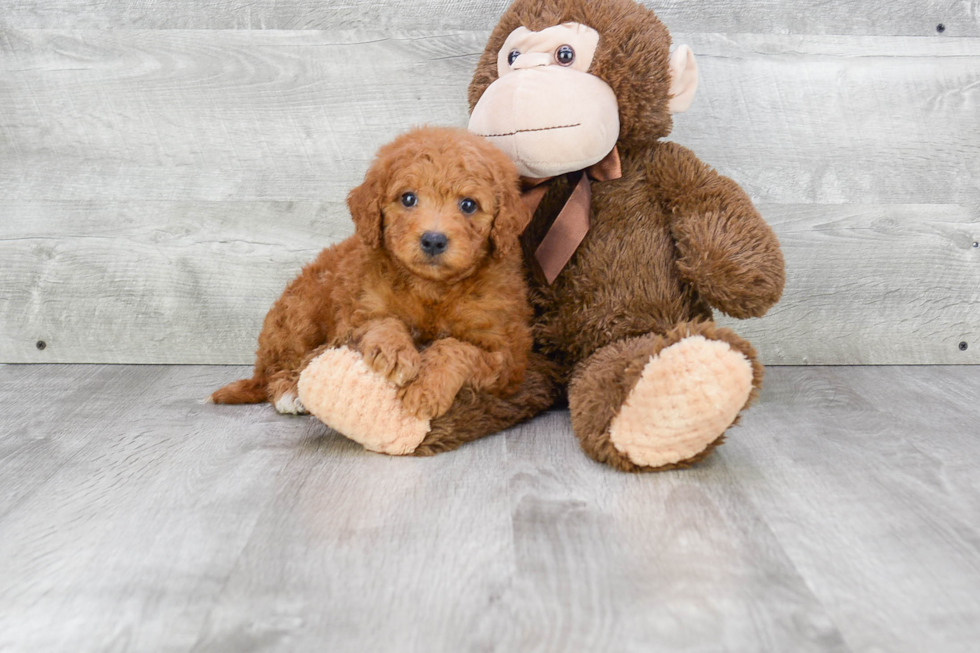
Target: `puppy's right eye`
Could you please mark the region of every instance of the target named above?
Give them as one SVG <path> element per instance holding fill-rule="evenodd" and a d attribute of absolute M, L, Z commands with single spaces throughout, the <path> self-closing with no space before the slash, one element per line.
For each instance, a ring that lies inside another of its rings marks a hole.
<path fill-rule="evenodd" d="M 479 207 L 475 200 L 469 198 L 465 198 L 459 201 L 459 207 L 461 212 L 467 215 L 472 215 L 476 212 Z"/>
<path fill-rule="evenodd" d="M 516 48 L 509 53 L 508 58 L 508 64 L 512 66 L 516 60 L 521 54 Z"/>
<path fill-rule="evenodd" d="M 411 192 L 407 192 L 402 195 L 400 199 L 403 206 L 407 208 L 411 208 L 416 206 L 418 200 L 416 195 Z"/>

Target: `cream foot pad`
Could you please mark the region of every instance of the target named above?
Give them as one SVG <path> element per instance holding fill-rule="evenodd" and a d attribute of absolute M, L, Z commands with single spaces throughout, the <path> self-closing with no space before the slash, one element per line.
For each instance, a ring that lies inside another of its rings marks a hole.
<path fill-rule="evenodd" d="M 405 412 L 397 395 L 397 388 L 374 373 L 363 360 L 360 354 L 347 348 L 343 347 L 326 351 L 310 363 L 302 373 L 299 382 L 299 398 L 308 411 L 327 425 L 347 437 L 361 444 L 368 450 L 391 455 L 405 455 L 414 452 L 430 429 L 430 421 L 417 419 Z"/>
<path fill-rule="evenodd" d="M 615 448 L 637 465 L 657 467 L 686 460 L 700 453 L 729 427 L 745 404 L 752 389 L 752 367 L 747 358 L 724 342 L 706 339 L 702 336 L 692 336 L 666 348 L 651 358 L 610 427 L 610 437 Z"/>

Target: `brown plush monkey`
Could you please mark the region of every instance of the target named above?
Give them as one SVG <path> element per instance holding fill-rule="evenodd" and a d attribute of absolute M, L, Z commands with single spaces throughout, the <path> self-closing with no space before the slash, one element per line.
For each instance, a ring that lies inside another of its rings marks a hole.
<path fill-rule="evenodd" d="M 757 394 L 763 371 L 749 342 L 712 323 L 712 307 L 738 318 L 760 317 L 780 299 L 784 283 L 784 264 L 777 239 L 738 185 L 712 170 L 684 148 L 663 140 L 672 128 L 671 114 L 687 109 L 698 85 L 694 55 L 684 46 L 670 54 L 671 36 L 653 13 L 632 0 L 516 0 L 494 29 L 470 86 L 471 130 L 488 138 L 511 156 L 527 180 L 527 201 L 538 206 L 522 240 L 531 278 L 536 351 L 521 391 L 505 400 L 471 392 L 462 393 L 448 413 L 432 422 L 414 453 L 435 454 L 531 417 L 567 396 L 574 432 L 588 456 L 622 470 L 647 471 L 688 465 L 708 455 Z"/>

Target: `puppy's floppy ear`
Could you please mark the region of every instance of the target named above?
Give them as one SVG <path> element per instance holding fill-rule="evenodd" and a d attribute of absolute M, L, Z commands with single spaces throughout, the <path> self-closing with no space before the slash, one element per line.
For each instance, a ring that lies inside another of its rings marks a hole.
<path fill-rule="evenodd" d="M 382 246 L 382 207 L 384 200 L 384 178 L 383 167 L 380 161 L 375 161 L 366 174 L 363 183 L 351 191 L 347 197 L 347 204 L 355 225 L 355 232 L 369 248 L 376 249 Z"/>
<path fill-rule="evenodd" d="M 494 249 L 494 254 L 499 257 L 503 257 L 507 255 L 518 246 L 520 237 L 532 218 L 531 212 L 526 204 L 522 199 L 518 181 L 514 178 L 508 176 L 506 180 L 498 185 L 496 214 L 490 236 Z"/>

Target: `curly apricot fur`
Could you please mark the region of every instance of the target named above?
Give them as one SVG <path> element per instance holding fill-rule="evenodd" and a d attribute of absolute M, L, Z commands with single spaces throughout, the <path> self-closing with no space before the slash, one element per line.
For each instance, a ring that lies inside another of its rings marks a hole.
<path fill-rule="evenodd" d="M 430 418 L 447 411 L 458 391 L 465 387 L 492 393 L 511 393 L 523 383 L 532 340 L 529 327 L 530 315 L 519 240 L 520 228 L 530 219 L 521 200 L 517 170 L 507 157 L 483 139 L 460 129 L 417 128 L 381 148 L 363 183 L 347 196 L 357 235 L 323 251 L 288 287 L 266 316 L 260 336 L 253 378 L 231 384 L 211 395 L 216 404 L 275 402 L 286 393 L 295 392 L 299 374 L 314 354 L 324 348 L 351 345 L 362 352 L 368 365 L 402 389 L 406 404 L 413 413 Z M 434 257 L 420 249 L 421 235 L 435 230 L 449 238 L 444 253 Z M 460 201 L 467 198 L 475 201 L 478 209 L 470 215 L 461 210 Z M 417 197 L 415 206 L 405 206 L 400 198 L 409 191 Z"/>

